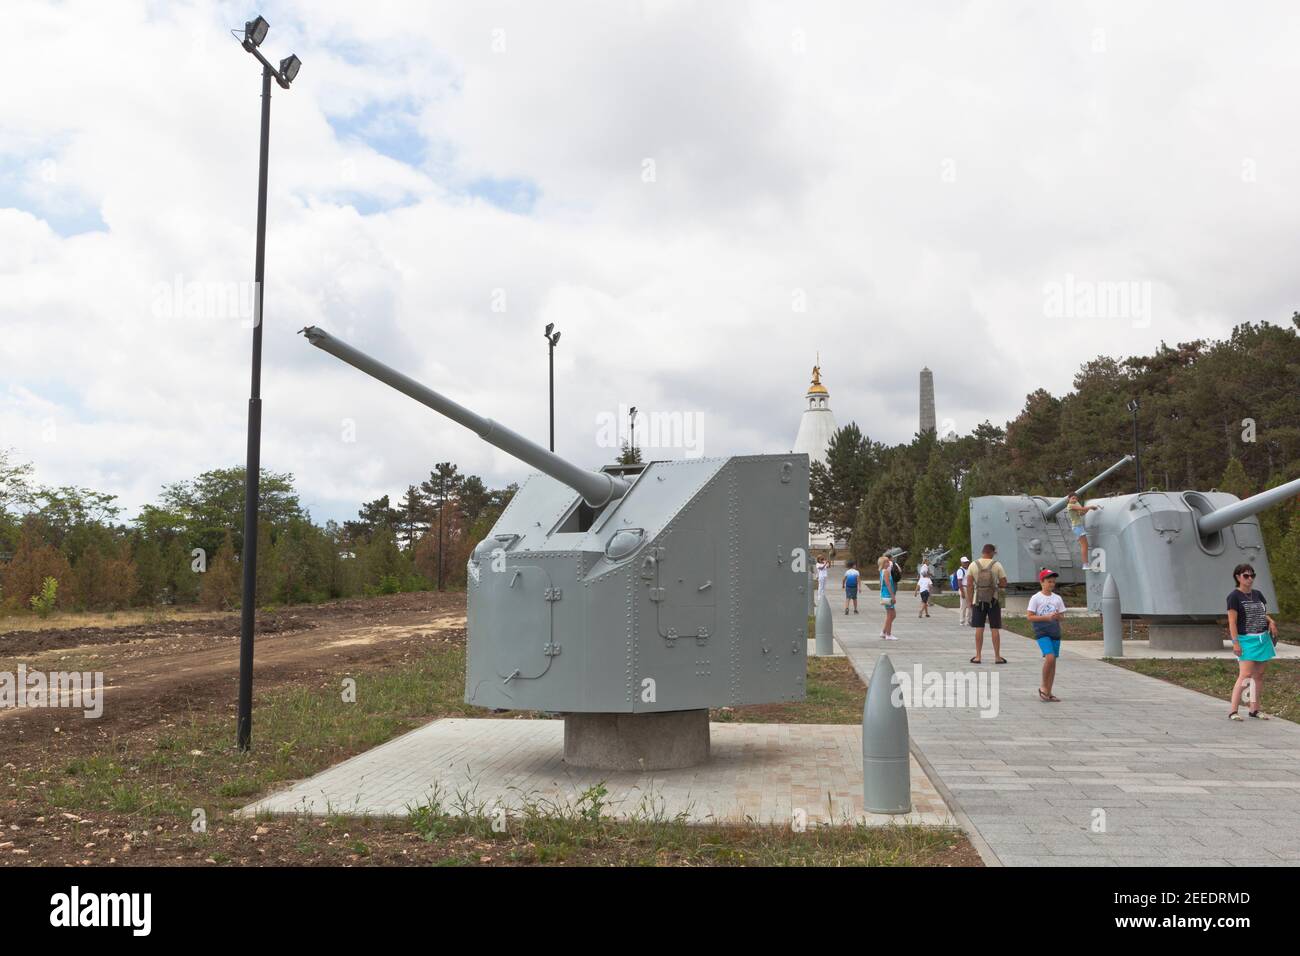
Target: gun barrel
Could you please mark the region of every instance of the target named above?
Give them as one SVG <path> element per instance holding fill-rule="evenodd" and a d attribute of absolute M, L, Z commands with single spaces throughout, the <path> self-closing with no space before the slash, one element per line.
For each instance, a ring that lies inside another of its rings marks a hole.
<path fill-rule="evenodd" d="M 302 331 L 310 343 L 471 430 L 484 440 L 579 492 L 590 507 L 600 507 L 626 493 L 631 485 L 620 477 L 579 467 L 489 418 L 481 416 L 352 347 L 317 327 L 307 327 Z"/>
<path fill-rule="evenodd" d="M 1071 493 L 1080 496 L 1123 466 L 1135 460 L 1133 454 L 1128 454 L 1099 474 Z M 1047 508 L 1044 513 L 1044 517 L 1050 520 L 1063 510 L 1068 505 L 1068 496 L 1059 500 Z"/>
<path fill-rule="evenodd" d="M 1300 478 L 1291 481 L 1215 510 L 1196 522 L 1201 534 L 1213 534 L 1244 518 L 1249 517 L 1268 507 L 1300 494 Z"/>

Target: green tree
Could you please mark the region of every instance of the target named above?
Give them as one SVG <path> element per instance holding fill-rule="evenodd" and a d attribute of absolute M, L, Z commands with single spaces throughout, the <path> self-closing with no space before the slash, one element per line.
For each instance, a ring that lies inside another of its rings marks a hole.
<path fill-rule="evenodd" d="M 828 443 L 826 464 L 813 461 L 810 470 L 810 523 L 818 532 L 830 534 L 835 541 L 849 537 L 855 524 L 857 513 L 869 486 L 877 472 L 881 448 L 864 435 L 854 421 L 833 432 Z"/>
<path fill-rule="evenodd" d="M 1255 493 L 1254 485 L 1250 480 L 1240 459 L 1233 457 L 1229 461 L 1217 485 L 1219 491 L 1232 494 L 1242 499 L 1249 497 Z"/>
<path fill-rule="evenodd" d="M 917 476 L 907 456 L 894 452 L 879 479 L 872 484 L 861 504 L 849 542 L 850 553 L 864 566 L 868 567 L 890 547 L 906 547 L 914 538 L 914 520 L 913 497 Z"/>
<path fill-rule="evenodd" d="M 932 449 L 926 471 L 917 479 L 914 489 L 915 525 L 910 547 L 914 563 L 919 562 L 924 549 L 942 546 L 950 538 L 955 514 L 957 493 L 952 477 L 951 468 L 945 460 L 941 446 L 937 445 Z"/>

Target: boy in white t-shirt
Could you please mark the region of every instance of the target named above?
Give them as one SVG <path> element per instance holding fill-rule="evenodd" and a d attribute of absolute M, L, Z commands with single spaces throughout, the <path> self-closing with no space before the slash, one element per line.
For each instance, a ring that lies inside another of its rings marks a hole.
<path fill-rule="evenodd" d="M 930 616 L 928 603 L 933 587 L 933 580 L 930 576 L 928 566 L 923 564 L 917 580 L 916 589 L 919 593 L 921 602 L 917 618 Z"/>
<path fill-rule="evenodd" d="M 1055 593 L 1058 573 L 1050 569 L 1042 569 L 1039 574 L 1041 590 L 1030 598 L 1027 607 L 1027 618 L 1032 624 L 1036 639 L 1043 653 L 1042 684 L 1038 692 L 1040 700 L 1044 702 L 1060 702 L 1052 693 L 1057 661 L 1059 657 L 1061 641 L 1061 622 L 1065 615 L 1066 606 L 1062 598 Z"/>

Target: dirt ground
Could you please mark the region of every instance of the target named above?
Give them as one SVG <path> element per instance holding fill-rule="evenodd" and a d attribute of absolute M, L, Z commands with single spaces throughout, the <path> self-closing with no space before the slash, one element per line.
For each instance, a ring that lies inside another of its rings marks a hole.
<path fill-rule="evenodd" d="M 98 748 L 104 737 L 145 729 L 159 720 L 172 720 L 179 711 L 233 708 L 238 686 L 239 615 L 233 612 L 215 618 L 107 627 L 24 630 L 0 633 L 0 670 L 13 670 L 20 659 L 31 669 L 96 671 L 105 674 L 105 713 L 94 722 L 97 735 L 61 734 L 58 742 L 61 753 Z M 338 672 L 342 664 L 384 665 L 434 641 L 464 642 L 465 600 L 463 592 L 419 592 L 259 613 L 255 635 L 255 684 L 258 691 Z M 67 710 L 0 710 L 0 726 L 5 737 L 17 736 L 24 744 L 49 743 L 68 721 Z M 7 747 L 0 741 L 0 757 Z"/>
<path fill-rule="evenodd" d="M 0 671 L 14 671 L 19 662 L 39 671 L 102 671 L 106 684 L 103 716 L 92 720 L 69 708 L 0 710 L 0 866 L 47 865 L 572 865 L 646 864 L 727 865 L 750 863 L 980 865 L 979 857 L 960 833 L 794 834 L 777 830 L 674 827 L 641 830 L 580 820 L 536 822 L 500 835 L 470 822 L 281 818 L 254 820 L 230 815 L 260 793 L 313 773 L 437 716 L 471 712 L 462 704 L 465 594 L 422 592 L 259 612 L 257 630 L 253 753 L 240 755 L 234 747 L 239 641 L 239 614 L 149 616 L 120 623 L 95 617 L 90 627 L 68 627 L 65 620 L 0 630 Z M 716 719 L 839 721 L 843 714 L 859 719 L 863 689 L 848 666 L 818 674 L 819 693 L 790 715 L 773 706 L 715 715 Z M 340 716 L 337 687 L 341 675 L 354 675 L 381 704 L 367 717 Z M 204 807 L 209 827 L 195 833 L 189 816 Z M 475 716 L 509 719 L 523 715 L 475 711 Z"/>

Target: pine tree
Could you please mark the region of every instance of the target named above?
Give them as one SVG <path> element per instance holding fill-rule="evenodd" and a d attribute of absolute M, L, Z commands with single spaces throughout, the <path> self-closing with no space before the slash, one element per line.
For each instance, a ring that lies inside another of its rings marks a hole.
<path fill-rule="evenodd" d="M 956 504 L 956 494 L 951 475 L 951 470 L 944 458 L 942 448 L 937 445 L 931 451 L 927 468 L 916 482 L 913 497 L 915 508 L 915 526 L 911 546 L 912 563 L 919 563 L 924 550 L 944 545 L 952 529 Z"/>
<path fill-rule="evenodd" d="M 877 472 L 880 447 L 865 436 L 853 421 L 834 432 L 828 444 L 826 465 L 813 461 L 810 470 L 810 523 L 819 533 L 829 533 L 836 541 L 849 537 L 853 529 L 861 502 Z"/>
<path fill-rule="evenodd" d="M 1255 493 L 1254 485 L 1250 480 L 1240 459 L 1233 457 L 1229 461 L 1217 485 L 1219 491 L 1229 493 L 1243 499 Z"/>

